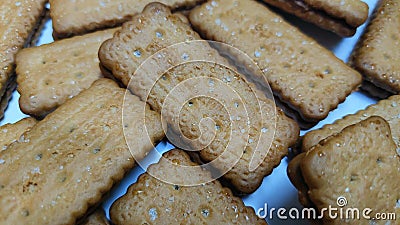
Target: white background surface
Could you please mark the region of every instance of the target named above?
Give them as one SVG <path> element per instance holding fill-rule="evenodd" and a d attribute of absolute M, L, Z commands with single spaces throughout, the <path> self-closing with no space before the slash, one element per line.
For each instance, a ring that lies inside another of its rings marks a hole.
<path fill-rule="evenodd" d="M 286 171 L 288 159 L 284 158 L 279 167 L 276 168 L 273 173 L 265 178 L 260 188 L 254 193 L 243 198 L 245 204 L 251 206 L 256 209 L 263 208 L 266 203 L 270 209 L 271 207 L 278 208 L 283 207 L 288 210 L 292 207 L 302 208 L 298 202 L 297 191 L 290 182 L 287 176 Z M 301 21 L 295 17 L 284 15 L 296 26 L 297 26 L 307 34 L 318 40 L 323 45 L 334 52 L 335 55 L 346 62 L 355 44 L 368 22 L 359 28 L 355 36 L 351 38 L 341 38 L 329 32 L 320 29 L 310 24 Z M 365 108 L 369 105 L 375 103 L 376 99 L 371 98 L 362 92 L 354 92 L 335 110 L 330 113 L 328 117 L 313 128 L 311 129 L 316 129 L 326 124 L 331 123 L 344 116 Z M 105 207 L 108 216 L 108 210 L 113 201 L 125 193 L 128 186 L 132 183 L 136 181 L 138 175 L 144 171 L 140 168 L 136 168 L 115 188 L 112 191 L 109 198 L 103 204 L 104 209 Z M 18 103 L 19 94 L 15 91 L 4 118 L 0 123 L 0 125 L 7 123 L 14 123 L 26 116 L 20 111 Z M 46 25 L 38 44 L 39 45 L 45 44 L 53 41 L 52 36 L 51 20 Z M 269 224 L 310 224 L 305 220 L 301 221 L 283 220 L 276 218 L 272 220 L 268 220 Z M 164 151 L 174 147 L 166 143 L 160 143 L 157 148 L 160 151 Z M 370 15 L 375 7 L 377 0 L 364 0 L 370 6 Z M 306 131 L 301 131 L 302 136 Z"/>

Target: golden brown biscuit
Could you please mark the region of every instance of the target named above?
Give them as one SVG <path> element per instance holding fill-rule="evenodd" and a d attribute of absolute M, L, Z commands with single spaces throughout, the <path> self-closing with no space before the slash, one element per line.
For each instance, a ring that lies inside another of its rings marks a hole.
<path fill-rule="evenodd" d="M 365 22 L 368 16 L 368 5 L 360 0 L 300 0 L 296 1 L 292 0 L 262 0 L 265 2 L 294 15 L 308 22 L 310 22 L 324 29 L 328 30 L 345 37 L 354 35 L 357 28 Z"/>
<path fill-rule="evenodd" d="M 374 13 L 374 17 L 370 24 L 368 25 L 367 30 L 357 45 L 356 50 L 354 51 L 351 59 L 353 67 L 362 73 L 365 79 L 376 86 L 393 94 L 400 94 L 400 19 L 400 2 L 396 0 L 382 0 Z"/>
<path fill-rule="evenodd" d="M 300 165 L 303 159 L 304 159 L 305 153 L 301 153 L 292 159 L 288 165 L 287 170 L 287 175 L 291 182 L 295 187 L 298 191 L 298 195 L 299 201 L 303 206 L 308 207 L 312 207 L 314 206 L 308 196 L 308 188 L 301 173 Z"/>
<path fill-rule="evenodd" d="M 331 207 L 341 208 L 345 212 L 349 209 L 358 209 L 360 213 L 365 209 L 371 209 L 367 215 L 376 219 L 379 213 L 395 213 L 398 219 L 400 215 L 400 159 L 396 151 L 396 145 L 391 138 L 391 132 L 388 123 L 381 117 L 374 116 L 345 128 L 343 131 L 324 140 L 307 152 L 300 164 L 301 171 L 305 182 L 309 188 L 308 195 L 319 211 Z M 331 218 L 327 209 L 324 213 L 323 224 L 383 224 L 397 224 L 398 220 L 372 220 L 362 216 L 358 219 L 350 214 L 336 214 L 338 218 Z"/>
<path fill-rule="evenodd" d="M 152 3 L 145 7 L 144 11 L 133 18 L 132 22 L 125 23 L 120 31 L 116 32 L 113 39 L 106 41 L 100 49 L 99 54 L 102 65 L 109 70 L 124 84 L 144 101 L 148 102 L 154 110 L 165 113 L 165 118 L 168 125 L 170 134 L 167 138 L 175 144 L 181 144 L 192 150 L 200 150 L 200 157 L 205 162 L 220 160 L 216 166 L 222 173 L 229 171 L 224 176 L 239 192 L 250 193 L 256 190 L 262 182 L 263 177 L 271 173 L 274 168 L 288 152 L 288 148 L 297 140 L 299 129 L 295 122 L 286 117 L 281 110 L 276 108 L 273 102 L 261 93 L 256 96 L 254 93 L 258 93 L 251 83 L 247 82 L 242 75 L 223 65 L 229 65 L 226 60 L 206 42 L 196 41 L 191 44 L 174 45 L 172 50 L 157 52 L 167 46 L 186 41 L 201 39 L 191 28 L 182 15 L 172 14 L 168 8 L 158 3 Z M 230 106 L 235 106 L 239 110 L 246 108 L 247 115 L 235 116 L 226 111 Z M 265 158 L 252 157 L 257 153 L 257 144 L 269 150 Z M 158 79 L 158 74 L 151 71 L 158 67 L 168 68 L 172 65 L 178 65 L 163 73 L 162 79 Z M 185 99 L 188 90 L 192 94 L 207 90 L 206 96 Z M 188 59 L 195 60 L 203 58 L 216 63 L 198 61 L 179 65 L 179 61 Z M 253 171 L 249 168 L 251 162 L 259 158 L 262 164 Z M 205 118 L 211 118 L 215 124 L 209 124 L 204 127 L 199 123 Z M 228 156 L 221 156 L 225 149 L 231 146 L 235 153 Z M 148 61 L 153 65 L 139 67 L 146 59 L 156 53 L 155 58 Z M 228 99 L 222 100 L 223 104 L 214 100 L 231 94 L 239 95 Z M 233 89 L 235 93 L 226 92 L 226 87 Z M 177 112 L 174 110 L 182 106 L 181 111 Z M 230 125 L 238 123 L 237 129 Z M 249 137 L 245 134 L 249 127 Z M 213 132 L 217 133 L 212 141 Z M 260 110 L 265 114 L 260 116 Z M 275 131 L 275 138 L 271 136 Z M 239 161 L 232 164 L 235 159 Z M 268 142 L 272 143 L 270 148 Z"/>
<path fill-rule="evenodd" d="M 258 218 L 253 209 L 245 206 L 241 199 L 234 196 L 230 190 L 221 186 L 217 180 L 196 186 L 179 186 L 175 184 L 166 183 L 157 179 L 149 174 L 160 174 L 161 172 L 164 176 L 175 177 L 179 184 L 181 179 L 197 179 L 198 176 L 206 176 L 211 178 L 211 174 L 207 171 L 203 170 L 199 167 L 195 174 L 188 174 L 181 170 L 177 165 L 196 166 L 184 151 L 175 149 L 164 154 L 160 162 L 149 167 L 149 172 L 140 176 L 137 182 L 130 187 L 125 195 L 116 201 L 111 207 L 110 214 L 112 222 L 117 225 L 144 224 L 230 224 L 234 223 L 239 224 L 268 224 L 263 220 Z"/>
<path fill-rule="evenodd" d="M 17 75 L 18 91 L 21 95 L 19 100 L 21 110 L 25 113 L 40 118 L 45 116 L 61 105 L 69 99 L 75 96 L 85 89 L 89 88 L 92 83 L 103 76 L 99 67 L 98 50 L 102 42 L 112 37 L 113 33 L 118 29 L 116 28 L 93 33 L 82 36 L 78 36 L 71 38 L 36 47 L 28 48 L 22 50 L 17 54 L 16 61 L 17 66 L 16 71 Z"/>
<path fill-rule="evenodd" d="M 400 130 L 398 129 L 400 126 L 400 95 L 395 95 L 386 100 L 382 100 L 376 104 L 370 106 L 364 110 L 359 110 L 356 114 L 348 115 L 343 118 L 336 121 L 332 124 L 328 124 L 324 126 L 320 129 L 311 131 L 305 134 L 302 140 L 302 146 L 301 148 L 303 152 L 307 151 L 322 140 L 330 136 L 338 133 L 346 127 L 359 122 L 371 116 L 378 116 L 384 118 L 389 124 L 391 128 L 392 132 L 392 137 L 394 141 L 398 147 L 400 156 Z"/>
<path fill-rule="evenodd" d="M 6 150 L 8 145 L 18 140 L 22 134 L 31 129 L 37 122 L 34 118 L 25 118 L 13 124 L 6 124 L 0 127 L 0 151 Z"/>
<path fill-rule="evenodd" d="M 223 42 L 238 48 L 243 51 L 256 62 L 263 72 L 275 95 L 298 112 L 306 122 L 316 122 L 323 119 L 361 83 L 361 75 L 346 65 L 329 51 L 288 23 L 264 6 L 256 1 L 240 0 L 214 0 L 206 3 L 192 10 L 190 20 L 193 26 L 204 36 L 213 40 Z M 240 61 L 241 56 L 231 53 Z"/>
<path fill-rule="evenodd" d="M 47 0 L 39 0 L 35 1 L 27 0 L 3 0 L 0 5 L 0 13 L 1 17 L 0 22 L 0 36 L 2 39 L 0 42 L 0 96 L 1 100 L 0 109 L 0 118 L 3 118 L 3 113 L 7 105 L 13 91 L 16 85 L 14 81 L 14 68 L 15 56 L 17 52 L 30 42 L 34 32 L 40 22 L 40 18 L 45 11 L 44 3 L 45 4 Z"/>
<path fill-rule="evenodd" d="M 50 0 L 51 10 L 51 16 L 53 23 L 54 34 L 55 38 L 61 38 L 79 34 L 83 34 L 89 32 L 99 29 L 116 26 L 130 20 L 136 14 L 141 12 L 145 6 L 154 1 L 150 0 L 137 0 L 133 1 L 117 0 L 77 0 L 73 1 L 57 0 Z M 163 4 L 167 5 L 173 9 L 178 9 L 191 7 L 205 0 L 158 0 Z"/>
<path fill-rule="evenodd" d="M 150 110 L 148 106 L 137 97 L 128 93 L 125 97 L 126 90 L 119 88 L 116 83 L 108 79 L 100 79 L 89 88 L 67 102 L 38 123 L 4 151 L 0 152 L 0 204 L 5 207 L 0 207 L 0 224 L 74 224 L 79 218 L 84 216 L 89 207 L 94 206 L 101 199 L 103 194 L 110 190 L 113 184 L 121 179 L 126 171 L 133 167 L 135 163 L 132 154 L 137 159 L 142 159 L 153 146 L 154 142 L 158 141 L 163 137 L 163 133 L 158 114 Z M 129 140 L 124 137 L 127 132 L 131 133 Z M 122 107 L 126 114 L 122 121 Z M 146 122 L 147 132 L 144 128 L 144 118 Z M 127 141 L 134 144 L 128 148 Z M 142 114 L 146 106 L 146 117 Z"/>

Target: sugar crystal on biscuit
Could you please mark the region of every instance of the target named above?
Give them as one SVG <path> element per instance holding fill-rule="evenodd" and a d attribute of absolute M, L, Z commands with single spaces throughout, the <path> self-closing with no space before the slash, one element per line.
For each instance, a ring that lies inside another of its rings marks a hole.
<path fill-rule="evenodd" d="M 42 158 L 42 154 L 37 154 L 35 157 L 36 160 L 41 160 Z"/>
<path fill-rule="evenodd" d="M 188 60 L 189 59 L 189 55 L 187 53 L 183 53 L 182 56 L 183 61 L 184 60 Z"/>
<path fill-rule="evenodd" d="M 150 219 L 153 221 L 157 219 L 158 215 L 156 208 L 151 208 L 149 211 Z"/>
<path fill-rule="evenodd" d="M 201 212 L 204 217 L 208 217 L 209 215 L 209 210 L 207 209 L 203 209 Z"/>
<path fill-rule="evenodd" d="M 33 174 L 41 174 L 40 169 L 39 167 L 35 167 L 31 172 Z"/>
<path fill-rule="evenodd" d="M 139 57 L 137 58 L 141 57 L 141 51 L 139 50 L 135 50 L 133 54 L 135 55 L 133 56 Z"/>

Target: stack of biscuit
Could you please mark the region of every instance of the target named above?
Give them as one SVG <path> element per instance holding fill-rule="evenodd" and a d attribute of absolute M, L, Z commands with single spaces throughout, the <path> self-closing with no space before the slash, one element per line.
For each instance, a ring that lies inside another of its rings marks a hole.
<path fill-rule="evenodd" d="M 396 133 L 391 133 L 391 127 L 386 120 L 378 116 L 372 116 L 359 122 L 359 118 L 353 116 L 337 122 L 337 124 L 309 135 L 316 136 L 323 136 L 327 133 L 332 134 L 292 160 L 288 167 L 289 178 L 299 191 L 299 200 L 306 208 L 314 208 L 319 213 L 318 222 L 325 224 L 390 224 L 394 221 L 395 225 L 400 215 L 400 163 L 399 146 L 393 141 L 394 137 L 399 138 Z M 347 123 L 351 124 L 336 134 L 338 128 Z M 357 214 L 349 214 L 349 210 L 359 210 Z M 342 210 L 333 212 L 326 209 L 333 208 Z M 395 214 L 392 218 L 379 216 L 384 215 Z M 372 115 L 379 115 L 379 111 L 375 111 Z"/>
<path fill-rule="evenodd" d="M 333 185 L 333 182 L 338 182 L 336 189 L 336 195 L 331 197 L 330 201 L 341 196 L 347 196 L 350 194 L 351 186 L 357 185 L 356 192 L 346 200 L 353 201 L 351 207 L 359 207 L 358 203 L 363 203 L 356 194 L 363 193 L 374 190 L 376 185 L 392 185 L 392 181 L 399 181 L 395 177 L 400 176 L 399 158 L 400 156 L 400 135 L 398 127 L 400 122 L 400 95 L 395 95 L 387 99 L 379 102 L 344 118 L 336 121 L 332 124 L 326 125 L 320 129 L 309 132 L 301 138 L 300 150 L 300 154 L 291 161 L 288 166 L 288 175 L 294 186 L 298 189 L 299 199 L 302 204 L 306 207 L 314 207 L 320 203 L 322 196 L 315 194 L 316 190 L 312 190 L 316 184 L 312 182 L 316 182 L 310 177 L 320 174 L 336 173 L 340 172 L 337 178 L 332 178 L 324 181 L 321 179 L 318 185 Z M 392 212 L 399 213 L 398 206 L 396 202 L 400 199 L 398 185 L 400 185 L 395 183 L 393 187 L 389 188 L 391 196 L 395 199 L 393 206 L 387 205 L 386 208 L 373 208 L 375 212 Z M 336 162 L 328 162 L 315 160 L 335 153 L 334 151 L 341 152 L 346 152 L 345 158 L 332 157 Z M 369 124 L 378 123 L 381 128 L 369 129 L 363 134 L 358 131 L 362 126 L 366 126 Z M 390 163 L 383 170 L 373 176 L 365 174 L 370 170 L 375 170 L 382 167 L 381 162 Z M 377 184 L 374 179 L 383 174 L 391 179 Z M 356 140 L 361 143 L 354 144 L 343 142 L 339 140 Z M 327 142 L 333 143 L 329 151 L 325 152 L 325 146 Z M 387 199 L 376 199 L 372 203 L 384 203 L 388 201 Z M 376 162 L 376 167 L 371 167 L 374 163 L 363 161 L 368 159 Z M 349 165 L 361 166 L 357 172 Z M 391 147 L 386 148 L 382 147 L 387 144 Z M 393 176 L 387 175 L 393 170 Z M 357 158 L 353 160 L 351 157 L 352 154 Z M 373 195 L 375 194 L 369 193 L 365 195 Z M 378 143 L 374 143 L 376 139 Z M 337 162 L 341 162 L 339 166 Z"/>
<path fill-rule="evenodd" d="M 296 0 L 262 0 L 265 2 L 286 12 L 294 15 L 321 28 L 331 31 L 341 36 L 346 37 L 353 36 L 359 26 L 363 24 L 367 20 L 368 14 L 368 5 L 364 2 L 360 0 Z"/>
<path fill-rule="evenodd" d="M 364 76 L 364 80 L 362 88 L 367 91 L 373 96 L 381 98 L 386 98 L 391 95 L 396 94 L 400 94 L 400 34 L 400 23 L 399 19 L 400 13 L 400 3 L 395 0 L 381 0 L 379 3 L 374 13 L 373 18 L 368 26 L 366 31 L 363 36 L 362 36 L 353 53 L 350 64 Z"/>
<path fill-rule="evenodd" d="M 288 176 L 299 192 L 299 200 L 304 206 L 320 210 L 339 203 L 340 198 L 349 202 L 341 208 L 369 208 L 375 213 L 394 212 L 400 219 L 400 114 L 397 78 L 398 43 L 399 5 L 395 0 L 382 0 L 368 29 L 352 56 L 349 66 L 258 0 L 169 0 L 151 1 L 101 0 L 49 0 L 55 42 L 30 48 L 46 9 L 44 0 L 6 0 L 1 4 L 0 77 L 1 116 L 14 89 L 18 85 L 20 110 L 31 117 L 0 127 L 0 224 L 267 224 L 251 208 L 245 206 L 240 196 L 253 193 L 296 144 L 299 150 L 288 166 Z M 359 0 L 265 0 L 263 1 L 342 36 L 351 36 L 368 17 L 368 6 Z M 134 167 L 140 165 L 158 143 L 166 138 L 178 148 L 163 154 L 158 163 L 150 166 L 111 207 L 109 219 L 101 208 L 102 201 L 113 187 Z M 300 128 L 308 129 L 323 119 L 361 85 L 364 89 L 381 98 L 392 97 L 299 138 Z M 372 219 L 331 218 L 325 213 L 311 222 L 326 224 L 384 224 L 391 221 L 376 221 Z"/>

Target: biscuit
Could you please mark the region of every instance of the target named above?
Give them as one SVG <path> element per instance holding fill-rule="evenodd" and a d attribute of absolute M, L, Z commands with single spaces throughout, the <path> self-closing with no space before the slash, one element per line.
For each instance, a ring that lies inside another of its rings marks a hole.
<path fill-rule="evenodd" d="M 256 190 L 262 182 L 264 176 L 268 175 L 288 152 L 288 147 L 295 143 L 298 137 L 299 129 L 296 123 L 285 116 L 281 110 L 275 107 L 274 103 L 265 97 L 263 93 L 258 95 L 258 100 L 254 98 L 252 84 L 246 81 L 242 75 L 222 65 L 228 65 L 227 61 L 205 41 L 194 41 L 189 49 L 188 45 L 173 45 L 178 43 L 193 40 L 201 39 L 190 27 L 185 18 L 180 15 L 172 14 L 166 6 L 158 3 L 152 3 L 145 7 L 144 12 L 134 17 L 132 22 L 125 23 L 120 31 L 116 32 L 113 39 L 106 41 L 100 48 L 99 55 L 102 65 L 107 69 L 136 95 L 148 102 L 153 109 L 159 112 L 165 111 L 165 119 L 168 125 L 169 138 L 175 145 L 182 144 L 192 150 L 201 150 L 199 154 L 204 163 L 219 159 L 228 144 L 238 141 L 250 142 L 244 150 L 238 145 L 234 145 L 235 153 L 221 161 L 216 167 L 222 171 L 231 170 L 223 176 L 240 192 L 250 193 Z M 192 94 L 199 90 L 207 90 L 207 96 L 230 96 L 226 92 L 222 91 L 226 85 L 232 87 L 239 96 L 224 100 L 224 104 L 212 100 L 214 97 L 195 97 L 188 102 L 182 101 L 187 89 Z M 248 168 L 253 155 L 256 151 L 258 140 L 261 146 L 268 146 L 267 141 L 273 141 L 272 145 L 262 164 L 253 171 Z M 248 114 L 243 116 L 234 116 L 236 121 L 242 129 L 231 131 L 232 116 L 227 113 L 227 107 L 235 105 L 239 110 L 246 106 Z M 157 52 L 157 59 L 147 61 L 155 63 L 144 67 L 145 72 L 138 68 L 147 58 Z M 178 65 L 163 73 L 162 79 L 158 79 L 158 74 L 151 71 L 157 67 L 168 68 L 172 65 Z M 215 125 L 207 124 L 204 131 L 200 131 L 200 123 L 203 118 L 212 118 Z M 261 131 L 267 135 L 275 131 L 275 136 L 273 140 L 266 138 L 259 138 Z M 241 158 L 233 168 L 228 168 L 233 156 Z M 172 45 L 174 49 L 164 52 L 158 52 L 166 47 Z M 194 61 L 180 65 L 180 61 L 186 58 Z M 250 126 L 250 138 L 244 134 L 247 126 Z M 181 102 L 183 107 L 180 112 L 175 112 L 176 107 L 180 107 Z M 219 63 L 196 61 L 202 59 Z M 213 132 L 216 132 L 214 140 L 210 140 Z M 251 121 L 247 123 L 246 117 L 250 115 Z M 180 83 L 185 85 L 184 90 L 180 89 Z M 262 118 L 259 109 L 265 114 Z M 261 109 L 257 106 L 259 100 Z M 276 130 L 273 126 L 276 121 Z M 184 141 L 189 139 L 190 144 Z M 195 79 L 199 80 L 191 83 Z"/>
<path fill-rule="evenodd" d="M 364 91 L 371 96 L 375 98 L 381 99 L 385 99 L 389 98 L 393 94 L 387 91 L 376 86 L 370 82 L 369 82 L 364 79 L 360 88 L 360 89 Z"/>
<path fill-rule="evenodd" d="M 374 17 L 368 26 L 366 32 L 362 37 L 351 57 L 351 63 L 353 67 L 362 73 L 365 79 L 376 86 L 393 94 L 400 94 L 400 47 L 400 22 L 398 19 L 400 15 L 400 2 L 395 0 L 381 0 L 374 13 Z"/>
<path fill-rule="evenodd" d="M 233 0 L 224 1 L 215 0 L 206 3 L 192 10 L 189 18 L 193 26 L 205 37 L 231 45 L 243 51 L 256 62 L 264 74 L 276 96 L 301 114 L 302 119 L 308 122 L 317 122 L 323 119 L 361 83 L 361 75 L 346 65 L 329 51 L 288 23 L 264 6 L 256 1 Z M 236 54 L 231 54 L 240 61 L 241 57 Z"/>
<path fill-rule="evenodd" d="M 322 28 L 333 32 L 341 36 L 346 37 L 354 35 L 358 27 L 364 23 L 368 17 L 368 5 L 360 0 L 305 0 L 301 1 L 283 0 L 262 0 L 265 2 L 286 12 L 294 15 L 308 22 L 310 22 Z"/>
<path fill-rule="evenodd" d="M 30 42 L 25 44 L 25 48 L 36 46 L 37 46 L 40 40 L 40 39 L 44 32 L 44 28 L 45 28 L 47 22 L 50 21 L 50 12 L 49 8 L 47 8 L 48 5 L 46 4 L 43 12 L 38 24 L 35 28 L 31 33 L 32 34 L 30 38 L 29 37 Z"/>
<path fill-rule="evenodd" d="M 221 186 L 217 180 L 204 184 L 195 186 L 181 186 L 163 182 L 153 177 L 150 174 L 146 173 L 141 175 L 136 183 L 129 187 L 127 193 L 115 202 L 110 209 L 110 216 L 113 223 L 117 225 L 142 224 L 230 224 L 234 223 L 241 224 L 267 224 L 265 221 L 257 217 L 253 209 L 245 206 L 241 199 L 234 196 L 230 190 Z M 181 150 L 174 149 L 166 153 L 159 163 L 151 165 L 148 170 L 154 173 L 162 173 L 167 176 L 173 177 L 177 176 L 186 179 L 197 179 L 191 174 L 187 174 L 178 169 L 174 168 L 174 165 L 182 165 L 193 166 L 198 164 L 193 163 L 185 152 Z M 207 176 L 211 178 L 211 174 L 198 167 L 195 176 Z M 171 160 L 173 164 L 167 162 Z"/>
<path fill-rule="evenodd" d="M 308 187 L 304 180 L 301 170 L 300 165 L 306 153 L 302 153 L 297 155 L 289 162 L 287 169 L 287 174 L 289 179 L 293 185 L 298 191 L 298 199 L 301 205 L 305 208 L 311 209 L 316 209 L 316 208 L 315 204 L 311 201 L 308 195 L 308 191 L 309 191 Z M 312 225 L 321 225 L 322 223 L 321 219 L 315 218 L 307 218 Z"/>
<path fill-rule="evenodd" d="M 8 106 L 8 103 L 12 97 L 12 95 L 17 85 L 15 81 L 16 79 L 15 75 L 13 74 L 6 82 L 5 86 L 5 90 L 3 94 L 0 98 L 0 119 L 2 119 L 4 115 L 4 113 Z"/>
<path fill-rule="evenodd" d="M 324 140 L 307 152 L 300 164 L 301 171 L 304 179 L 309 189 L 308 194 L 313 203 L 315 204 L 318 210 L 331 207 L 340 207 L 345 211 L 350 208 L 355 208 L 361 211 L 367 208 L 372 210 L 368 216 L 375 219 L 377 213 L 395 213 L 398 219 L 400 215 L 400 210 L 399 206 L 400 198 L 400 161 L 399 156 L 396 152 L 396 145 L 391 138 L 390 128 L 386 121 L 381 117 L 373 116 L 356 124 L 346 127 L 343 131 Z M 324 224 L 372 224 L 387 224 L 391 221 L 379 220 L 368 220 L 360 215 L 360 220 L 349 218 L 344 215 L 335 219 L 328 216 L 328 211 L 324 211 Z"/>
<path fill-rule="evenodd" d="M 293 185 L 298 191 L 298 198 L 300 203 L 305 207 L 314 207 L 314 205 L 309 198 L 307 193 L 309 189 L 305 183 L 304 179 L 301 172 L 300 165 L 303 159 L 304 159 L 305 153 L 301 153 L 292 159 L 288 165 L 287 169 L 287 173 L 288 177 Z"/>
<path fill-rule="evenodd" d="M 81 224 L 82 225 L 110 225 L 110 224 L 105 215 L 103 210 L 101 209 L 97 209 L 97 210 L 88 216 Z"/>
<path fill-rule="evenodd" d="M 31 129 L 37 122 L 34 118 L 25 118 L 13 124 L 6 124 L 0 127 L 0 148 L 2 149 L 6 149 L 8 145 L 18 140 L 22 134 Z"/>
<path fill-rule="evenodd" d="M 16 67 L 18 90 L 21 96 L 19 101 L 21 110 L 25 113 L 40 118 L 44 117 L 69 99 L 75 96 L 85 89 L 89 88 L 92 83 L 103 76 L 99 67 L 98 50 L 102 42 L 110 38 L 117 29 L 110 29 L 85 35 L 62 40 L 41 46 L 23 49 L 17 54 L 16 61 Z"/>
<path fill-rule="evenodd" d="M 135 1 L 115 0 L 111 1 L 85 0 L 68 1 L 62 0 L 50 0 L 51 9 L 50 10 L 54 31 L 53 36 L 56 38 L 62 38 L 74 35 L 87 33 L 95 30 L 120 25 L 125 22 L 131 20 L 134 15 L 141 12 L 146 5 L 152 2 L 152 0 L 143 0 Z M 173 9 L 183 9 L 192 7 L 199 3 L 204 2 L 204 0 L 158 0 L 163 4 L 167 5 Z"/>
<path fill-rule="evenodd" d="M 0 224 L 74 224 L 76 220 L 84 216 L 88 208 L 97 204 L 103 194 L 110 190 L 113 184 L 121 179 L 126 171 L 132 168 L 136 164 L 132 156 L 140 160 L 153 146 L 154 142 L 158 141 L 163 137 L 163 133 L 158 114 L 153 111 L 135 96 L 128 93 L 114 82 L 108 79 L 99 79 L 89 88 L 67 102 L 34 126 L 31 130 L 27 132 L 5 150 L 0 153 L 0 201 L 2 206 L 0 210 Z M 132 139 L 129 143 L 136 143 L 128 149 L 124 131 L 130 132 Z M 129 114 L 122 119 L 122 107 Z M 146 119 L 147 132 L 143 129 L 143 119 Z M 143 115 L 143 111 L 146 106 L 146 118 Z"/>
<path fill-rule="evenodd" d="M 320 129 L 311 131 L 305 134 L 302 139 L 302 143 L 301 148 L 303 152 L 307 151 L 313 146 L 317 144 L 322 140 L 330 136 L 338 133 L 346 127 L 359 122 L 371 116 L 378 116 L 384 118 L 389 124 L 392 130 L 392 137 L 394 141 L 398 147 L 400 150 L 400 132 L 399 128 L 400 126 L 400 95 L 394 95 L 388 99 L 379 101 L 378 103 L 370 106 L 364 110 L 359 110 L 356 114 L 348 115 L 343 118 L 336 121 L 332 124 L 325 125 Z M 400 156 L 400 151 L 399 149 L 399 154 Z"/>
<path fill-rule="evenodd" d="M 0 117 L 2 118 L 5 109 L 11 96 L 11 94 L 15 87 L 14 76 L 14 66 L 16 53 L 27 44 L 30 43 L 33 33 L 40 22 L 40 18 L 45 11 L 44 5 L 46 0 L 31 1 L 25 0 L 4 0 L 0 5 L 0 14 L 2 17 L 0 21 L 0 35 L 3 39 L 0 43 L 0 99 L 1 97 Z"/>

